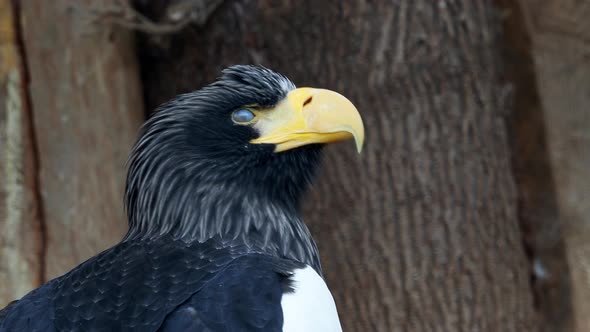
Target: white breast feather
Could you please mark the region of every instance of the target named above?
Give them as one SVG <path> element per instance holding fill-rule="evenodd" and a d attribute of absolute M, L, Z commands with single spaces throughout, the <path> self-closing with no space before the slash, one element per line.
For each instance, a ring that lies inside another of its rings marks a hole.
<path fill-rule="evenodd" d="M 307 268 L 295 270 L 294 275 L 292 276 L 294 292 L 283 294 L 281 303 L 283 312 L 284 319 L 283 332 L 342 332 L 334 300 L 325 282 L 317 273 L 314 269 L 308 266 Z"/>

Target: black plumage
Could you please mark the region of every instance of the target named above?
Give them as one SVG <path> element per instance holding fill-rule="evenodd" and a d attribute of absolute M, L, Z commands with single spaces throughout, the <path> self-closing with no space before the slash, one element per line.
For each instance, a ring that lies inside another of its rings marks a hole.
<path fill-rule="evenodd" d="M 231 120 L 230 113 L 244 106 L 271 108 L 284 98 L 295 87 L 286 77 L 264 68 L 249 66 L 235 66 L 225 70 L 218 81 L 198 91 L 185 94 L 162 106 L 146 123 L 130 157 L 125 200 L 129 221 L 129 231 L 120 243 L 83 263 L 65 275 L 51 281 L 0 311 L 0 331 L 177 331 L 184 330 L 207 331 L 278 331 L 282 328 L 281 295 L 289 289 L 289 276 L 294 269 L 309 265 L 322 275 L 317 248 L 299 215 L 300 200 L 319 163 L 321 146 L 314 144 L 275 154 L 273 144 L 249 144 L 259 134 L 249 126 L 237 126 Z"/>
<path fill-rule="evenodd" d="M 235 66 L 226 70 L 218 81 L 194 93 L 185 94 L 162 106 L 146 124 L 142 134 L 131 155 L 127 182 L 126 199 L 130 228 L 125 240 L 157 236 L 167 234 L 190 241 L 201 241 L 217 235 L 259 248 L 271 254 L 296 259 L 312 266 L 321 274 L 317 250 L 308 230 L 299 217 L 299 205 L 302 194 L 311 181 L 320 160 L 321 145 L 310 145 L 281 153 L 273 153 L 274 146 L 267 144 L 248 144 L 258 135 L 252 127 L 235 125 L 231 120 L 231 112 L 245 105 L 255 105 L 261 108 L 273 108 L 294 86 L 286 77 L 265 68 L 249 66 Z"/>

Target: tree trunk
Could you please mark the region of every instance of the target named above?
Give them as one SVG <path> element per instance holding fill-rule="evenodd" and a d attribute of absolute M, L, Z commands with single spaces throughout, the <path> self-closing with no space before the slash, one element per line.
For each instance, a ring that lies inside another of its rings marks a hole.
<path fill-rule="evenodd" d="M 536 69 L 535 58 L 541 55 L 533 40 L 538 37 L 530 27 L 531 8 L 541 11 L 548 6 L 541 5 L 528 8 L 517 1 L 502 0 L 498 3 L 503 7 L 505 21 L 504 52 L 507 64 L 505 71 L 514 88 L 514 110 L 509 120 L 513 149 L 513 164 L 519 195 L 519 216 L 523 226 L 526 251 L 534 266 L 532 280 L 535 298 L 535 306 L 542 319 L 542 331 L 552 332 L 563 331 L 573 331 L 573 318 L 571 270 L 568 263 L 563 234 L 564 226 L 560 219 L 560 210 L 557 190 L 560 185 L 556 180 L 549 149 L 552 144 L 548 139 L 559 139 L 576 131 L 568 130 L 561 131 L 558 137 L 548 137 L 548 127 L 564 126 L 561 120 L 547 122 L 544 114 L 546 106 L 541 101 L 544 95 L 553 93 L 541 89 L 540 79 L 546 80 L 543 85 L 555 82 L 551 89 L 558 91 L 564 86 L 565 79 L 558 80 L 548 77 L 538 76 L 544 71 Z M 556 6 L 557 10 L 546 11 L 559 16 L 561 10 L 567 10 L 568 6 Z M 552 67 L 561 61 L 543 62 L 546 67 Z M 572 114 L 566 112 L 558 117 L 565 120 Z M 572 68 L 584 69 L 575 62 L 571 62 Z M 575 159 L 581 151 L 576 151 L 576 156 L 572 153 L 567 157 Z M 572 89 L 573 97 L 582 90 Z M 579 266 L 582 259 L 571 263 Z M 544 25 L 550 21 L 543 17 Z M 560 66 L 559 73 L 567 66 Z M 582 110 L 573 113 L 580 115 Z M 555 111 L 561 113 L 562 108 Z"/>
<path fill-rule="evenodd" d="M 10 301 L 19 298 L 43 281 L 43 268 L 42 259 L 43 237 L 36 183 L 36 168 L 34 135 L 32 130 L 30 109 L 27 100 L 26 77 L 19 47 L 18 17 L 10 0 L 0 0 L 0 206 L 0 308 Z"/>
<path fill-rule="evenodd" d="M 16 198 L 21 206 L 26 206 L 36 191 L 41 213 L 32 208 L 17 209 L 9 205 L 6 213 L 13 214 L 1 235 L 17 244 L 22 255 L 7 255 L 20 262 L 21 268 L 8 270 L 21 278 L 1 277 L 0 282 L 3 292 L 0 305 L 20 296 L 27 290 L 69 270 L 79 263 L 118 241 L 126 229 L 122 200 L 124 187 L 125 162 L 144 116 L 133 38 L 129 31 L 114 29 L 107 24 L 93 24 L 92 10 L 108 5 L 114 1 L 104 1 L 91 7 L 91 2 L 30 0 L 11 2 L 18 5 L 20 40 L 23 46 L 24 70 L 1 70 L 2 94 L 11 93 L 10 84 L 14 84 L 12 97 L 21 97 L 19 109 L 10 107 L 1 117 L 3 134 L 9 135 L 8 143 L 18 144 L 16 152 L 3 147 L 6 158 L 16 155 L 19 159 L 3 165 L 3 171 L 8 173 L 7 166 L 20 168 L 20 177 L 6 177 L 20 188 L 6 190 L 12 183 L 3 183 L 3 200 L 8 202 L 10 195 L 22 195 Z M 22 84 L 23 72 L 27 73 L 29 79 L 26 86 Z M 28 106 L 21 98 L 27 94 L 32 102 Z M 6 294 L 4 285 L 17 290 Z M 28 123 L 32 123 L 33 134 L 26 131 Z M 9 264 L 9 260 L 2 257 L 1 264 Z M 22 127 L 10 127 L 20 121 Z M 3 241 L 3 248 L 12 244 Z M 10 1 L 1 1 L 5 6 Z"/>
<path fill-rule="evenodd" d="M 548 269 L 548 274 L 551 279 L 570 278 L 574 331 L 588 331 L 590 324 L 590 137 L 590 64 L 590 25 L 588 19 L 590 12 L 590 1 L 558 0 L 545 1 L 535 0 L 519 1 L 532 42 L 532 55 L 537 76 L 542 113 L 546 128 L 550 164 L 554 175 L 557 214 L 553 214 L 552 229 L 561 229 L 570 273 L 565 275 L 561 270 Z M 546 248 L 550 241 L 537 241 L 539 246 Z M 571 331 L 565 325 L 563 330 Z"/>
<path fill-rule="evenodd" d="M 319 245 L 328 282 L 334 294 L 345 331 L 535 331 L 535 317 L 529 280 L 531 267 L 525 255 L 517 216 L 516 195 L 511 168 L 505 121 L 511 105 L 500 79 L 496 37 L 501 27 L 489 2 L 481 0 L 368 2 L 364 1 L 269 1 L 226 1 L 203 28 L 191 28 L 168 37 L 143 37 L 141 42 L 142 70 L 147 106 L 151 109 L 178 93 L 196 89 L 213 80 L 224 66 L 239 63 L 259 63 L 284 73 L 300 86 L 316 86 L 340 91 L 354 102 L 362 113 L 367 129 L 367 143 L 362 155 L 356 155 L 352 146 L 329 147 L 325 165 L 305 207 L 306 220 Z M 139 7 L 156 20 L 162 20 L 166 1 L 138 1 Z"/>

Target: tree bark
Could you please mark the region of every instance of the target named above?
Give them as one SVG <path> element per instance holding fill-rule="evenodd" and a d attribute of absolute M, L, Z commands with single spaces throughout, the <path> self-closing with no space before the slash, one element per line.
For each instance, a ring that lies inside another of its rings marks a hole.
<path fill-rule="evenodd" d="M 25 52 L 30 80 L 28 85 L 39 155 L 39 186 L 46 240 L 43 249 L 44 281 L 60 275 L 118 241 L 126 230 L 122 199 L 124 190 L 125 162 L 143 118 L 143 106 L 133 40 L 130 32 L 93 21 L 92 10 L 108 6 L 115 1 L 92 2 L 69 0 L 47 1 L 19 1 Z"/>
<path fill-rule="evenodd" d="M 32 130 L 30 109 L 27 101 L 26 76 L 19 49 L 18 20 L 12 2 L 8 0 L 0 0 L 0 205 L 0 308 L 12 300 L 20 297 L 43 281 L 42 251 L 43 243 L 42 229 L 36 183 L 36 167 L 34 137 Z"/>
<path fill-rule="evenodd" d="M 490 2 L 481 0 L 429 1 L 404 0 L 394 2 L 336 1 L 226 1 L 203 28 L 193 27 L 168 37 L 143 37 L 141 42 L 142 70 L 147 106 L 151 109 L 178 93 L 196 89 L 213 80 L 224 66 L 239 63 L 258 63 L 284 73 L 300 86 L 315 86 L 337 90 L 350 98 L 362 113 L 367 129 L 367 142 L 362 155 L 357 156 L 352 146 L 329 147 L 325 164 L 305 207 L 306 220 L 319 245 L 328 282 L 333 292 L 346 331 L 534 331 L 536 326 L 529 280 L 531 267 L 524 252 L 517 214 L 515 185 L 512 176 L 505 121 L 511 105 L 505 87 L 501 82 L 496 39 L 500 26 Z M 166 1 L 138 1 L 139 8 L 156 20 L 162 19 Z"/>
<path fill-rule="evenodd" d="M 546 131 L 549 162 L 553 171 L 557 213 L 553 214 L 552 229 L 560 229 L 563 235 L 566 259 L 569 266 L 569 274 L 564 274 L 562 270 L 547 269 L 550 279 L 570 278 L 574 331 L 587 331 L 590 326 L 590 168 L 590 61 L 590 25 L 587 18 L 590 14 L 590 1 L 558 0 L 547 1 L 529 0 L 518 2 L 523 12 L 528 32 L 532 40 L 532 55 L 537 76 L 542 118 L 546 125 Z M 537 241 L 539 247 L 546 248 L 551 241 Z M 567 331 L 573 330 L 565 324 L 562 330 Z M 560 308 L 559 303 L 553 303 L 553 309 Z"/>
<path fill-rule="evenodd" d="M 563 224 L 560 219 L 555 171 L 551 164 L 547 128 L 556 126 L 556 122 L 546 122 L 542 97 L 547 91 L 540 90 L 540 72 L 535 65 L 535 58 L 538 54 L 538 50 L 534 45 L 532 32 L 528 24 L 530 12 L 523 12 L 523 6 L 517 1 L 503 0 L 498 2 L 502 7 L 504 14 L 504 54 L 506 61 L 506 77 L 514 86 L 514 110 L 509 118 L 511 142 L 513 149 L 513 166 L 519 194 L 519 212 L 527 255 L 533 263 L 532 279 L 535 306 L 542 320 L 541 328 L 544 332 L 573 331 L 572 287 L 563 234 Z M 558 81 L 559 86 L 552 87 L 559 90 L 562 82 Z M 534 7 L 539 10 L 545 6 Z M 559 5 L 558 10 L 553 12 L 559 15 Z M 553 66 L 554 62 L 545 65 Z"/>

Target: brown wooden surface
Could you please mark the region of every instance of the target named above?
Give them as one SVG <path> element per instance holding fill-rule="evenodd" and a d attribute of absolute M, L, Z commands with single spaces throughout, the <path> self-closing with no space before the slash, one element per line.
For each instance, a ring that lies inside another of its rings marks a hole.
<path fill-rule="evenodd" d="M 119 240 L 126 229 L 122 199 L 126 159 L 143 119 L 143 109 L 133 41 L 130 32 L 113 28 L 104 24 L 92 24 L 88 14 L 90 6 L 108 6 L 112 1 L 95 2 L 70 0 L 47 1 L 21 1 L 22 29 L 30 79 L 29 88 L 39 155 L 39 184 L 46 235 L 44 252 L 45 280 L 62 274 L 87 258 L 96 254 Z"/>
<path fill-rule="evenodd" d="M 550 162 L 555 180 L 555 191 L 558 213 L 553 222 L 563 233 L 567 261 L 570 271 L 574 329 L 580 332 L 590 330 L 590 60 L 590 1 L 562 0 L 541 1 L 537 0 L 521 0 L 520 4 L 532 39 L 532 51 L 539 90 L 540 102 L 545 123 Z M 549 274 L 564 273 L 563 271 L 548 269 Z M 559 302 L 553 304 L 554 311 L 562 308 Z"/>
<path fill-rule="evenodd" d="M 363 114 L 367 129 L 367 143 L 362 156 L 356 155 L 353 147 L 346 144 L 328 148 L 325 166 L 313 191 L 307 198 L 306 219 L 319 245 L 329 286 L 332 290 L 346 331 L 535 331 L 529 262 L 525 256 L 517 215 L 517 199 L 512 175 L 505 123 L 510 104 L 498 75 L 500 69 L 496 37 L 501 25 L 488 1 L 405 1 L 389 2 L 247 1 L 225 2 L 213 15 L 203 29 L 192 28 L 169 37 L 145 37 L 142 41 L 143 80 L 150 109 L 180 92 L 196 89 L 214 79 L 224 66 L 239 63 L 259 63 L 285 73 L 300 86 L 310 85 L 338 90 L 352 99 Z M 144 11 L 157 20 L 166 2 L 138 1 Z"/>
<path fill-rule="evenodd" d="M 43 279 L 42 250 L 43 243 L 42 230 L 36 184 L 34 144 L 30 113 L 27 102 L 26 87 L 26 73 L 22 64 L 18 41 L 18 26 L 14 8 L 10 0 L 0 0 L 0 308 L 10 301 L 19 298 L 33 288 L 40 284 Z"/>
<path fill-rule="evenodd" d="M 555 180 L 550 160 L 545 121 L 539 93 L 538 79 L 534 61 L 533 46 L 525 15 L 517 2 L 510 0 L 500 1 L 504 14 L 504 38 L 505 74 L 508 81 L 512 84 L 514 97 L 514 108 L 509 119 L 514 172 L 519 196 L 519 217 L 523 231 L 523 240 L 527 254 L 531 263 L 530 268 L 534 297 L 534 304 L 542 322 L 542 332 L 572 331 L 572 312 L 570 275 L 559 217 Z"/>

